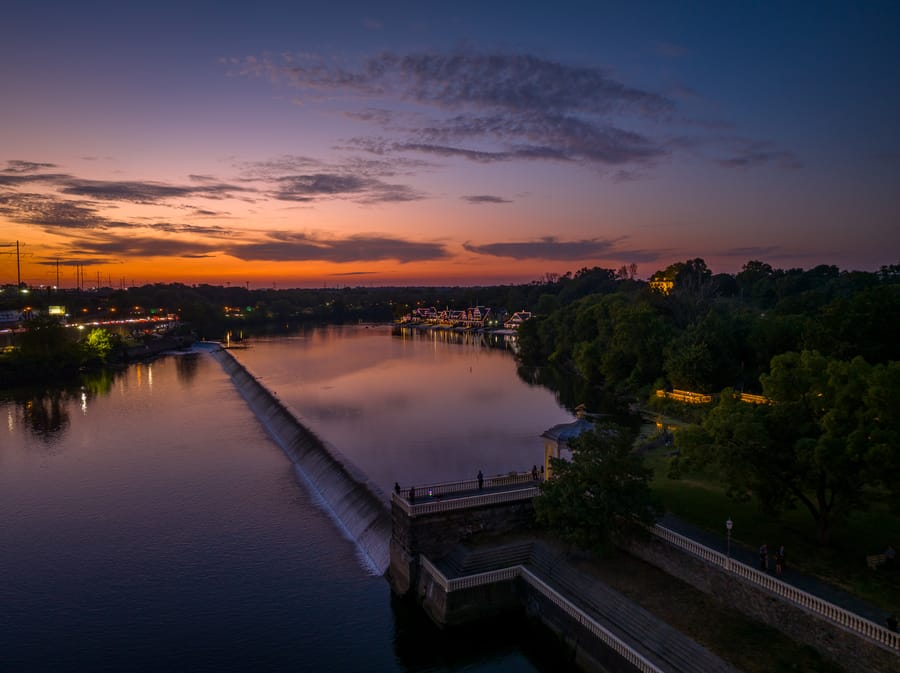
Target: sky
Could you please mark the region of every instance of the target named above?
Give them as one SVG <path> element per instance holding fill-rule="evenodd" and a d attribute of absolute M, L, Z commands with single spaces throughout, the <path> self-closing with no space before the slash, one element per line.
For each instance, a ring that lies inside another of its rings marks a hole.
<path fill-rule="evenodd" d="M 396 285 L 476 285 L 524 283 L 586 267 L 635 265 L 643 279 L 675 262 L 702 256 L 714 272 L 736 273 L 751 259 L 784 269 L 832 264 L 844 270 L 872 270 L 900 262 L 900 10 L 898 2 L 545 2 L 541 3 L 457 2 L 128 2 L 11 3 L 0 25 L 0 284 L 17 282 L 74 287 L 79 267 L 88 286 L 175 282 L 279 288 Z"/>

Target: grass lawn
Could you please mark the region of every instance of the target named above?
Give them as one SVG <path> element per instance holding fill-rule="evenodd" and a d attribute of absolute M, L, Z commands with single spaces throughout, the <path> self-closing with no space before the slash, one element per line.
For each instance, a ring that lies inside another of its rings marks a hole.
<path fill-rule="evenodd" d="M 724 521 L 730 517 L 733 521 L 732 542 L 754 550 L 766 540 L 771 550 L 783 543 L 788 547 L 788 565 L 802 572 L 817 576 L 887 611 L 900 612 L 900 571 L 872 570 L 866 566 L 866 555 L 880 553 L 890 544 L 900 549 L 900 520 L 883 506 L 873 506 L 869 511 L 856 513 L 833 529 L 831 545 L 823 547 L 816 542 L 813 518 L 803 507 L 786 512 L 776 519 L 765 517 L 752 502 L 736 502 L 727 496 L 723 487 L 708 475 L 690 475 L 676 481 L 667 477 L 672 458 L 666 455 L 671 448 L 650 450 L 646 455 L 647 465 L 654 470 L 653 489 L 660 496 L 666 509 L 694 525 L 724 535 Z"/>

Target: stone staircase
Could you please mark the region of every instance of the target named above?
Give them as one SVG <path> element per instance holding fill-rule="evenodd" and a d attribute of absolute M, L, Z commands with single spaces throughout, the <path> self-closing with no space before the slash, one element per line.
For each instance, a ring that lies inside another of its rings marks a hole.
<path fill-rule="evenodd" d="M 531 559 L 533 542 L 529 541 L 494 546 L 473 548 L 459 544 L 448 554 L 437 562 L 437 566 L 444 574 L 448 578 L 462 577 L 519 565 L 524 565 Z"/>
<path fill-rule="evenodd" d="M 611 588 L 594 578 L 579 571 L 568 559 L 565 553 L 554 550 L 540 542 L 526 541 L 486 547 L 470 547 L 459 545 L 437 563 L 438 568 L 449 578 L 471 575 L 518 565 L 523 565 L 567 599 L 663 670 L 674 673 L 740 673 L 735 668 Z"/>
<path fill-rule="evenodd" d="M 739 673 L 736 669 L 616 591 L 594 578 L 579 571 L 561 554 L 536 543 L 527 567 L 566 598 L 662 669 L 676 673 Z"/>

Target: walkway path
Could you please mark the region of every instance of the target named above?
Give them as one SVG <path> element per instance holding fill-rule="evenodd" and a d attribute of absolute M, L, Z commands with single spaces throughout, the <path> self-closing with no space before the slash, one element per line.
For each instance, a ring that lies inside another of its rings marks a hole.
<path fill-rule="evenodd" d="M 435 500 L 448 501 L 462 500 L 469 497 L 517 490 L 541 483 L 531 479 L 529 472 L 516 475 L 485 476 L 483 488 L 479 489 L 475 480 L 417 488 L 414 504 L 418 505 Z M 882 626 L 886 624 L 887 612 L 841 589 L 812 576 L 801 573 L 791 568 L 789 547 L 787 568 L 779 579 L 785 582 Z M 667 514 L 658 522 L 664 527 L 672 530 L 716 551 L 726 553 L 727 542 L 724 535 L 717 535 L 697 527 L 671 514 Z M 757 551 L 732 542 L 731 557 L 756 569 L 760 566 Z M 774 574 L 774 563 L 772 559 L 776 548 L 773 544 L 770 548 L 770 571 Z M 401 488 L 400 499 L 408 501 L 409 487 Z M 427 494 L 433 488 L 433 495 Z"/>
<path fill-rule="evenodd" d="M 779 578 L 785 582 L 878 624 L 885 625 L 889 613 L 841 589 L 812 576 L 804 574 L 792 569 L 790 562 L 790 550 L 788 546 L 786 569 Z M 693 525 L 668 512 L 659 522 L 661 525 L 719 552 L 727 553 L 727 541 L 724 535 L 717 535 Z M 731 548 L 731 557 L 754 568 L 759 568 L 758 551 L 747 548 L 732 541 Z M 770 557 L 769 566 L 770 571 L 774 576 L 774 563 L 772 559 L 777 546 L 769 546 Z"/>

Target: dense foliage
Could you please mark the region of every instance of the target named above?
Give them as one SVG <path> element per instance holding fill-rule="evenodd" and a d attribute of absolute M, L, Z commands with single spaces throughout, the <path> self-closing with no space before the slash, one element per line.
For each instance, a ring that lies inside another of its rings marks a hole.
<path fill-rule="evenodd" d="M 900 498 L 900 425 L 895 406 L 900 399 L 900 361 L 872 366 L 859 356 L 850 361 L 827 358 L 815 351 L 789 352 L 773 358 L 770 373 L 762 377 L 763 390 L 771 404 L 746 404 L 726 391 L 701 423 L 678 432 L 675 438 L 687 467 L 714 466 L 735 497 L 744 499 L 754 495 L 766 512 L 774 513 L 799 504 L 814 518 L 819 543 L 827 543 L 834 525 L 881 493 Z"/>
<path fill-rule="evenodd" d="M 607 283 L 595 283 L 593 293 L 569 295 L 565 281 L 557 281 L 558 292 L 542 302 L 552 310 L 524 324 L 520 331 L 521 357 L 525 363 L 567 366 L 591 383 L 615 387 L 625 393 L 642 396 L 655 386 L 714 393 L 728 387 L 751 392 L 761 392 L 760 376 L 767 372 L 772 358 L 788 351 L 816 350 L 826 356 L 848 360 L 861 355 L 870 365 L 900 359 L 900 265 L 885 267 L 878 273 L 840 272 L 836 267 L 822 266 L 807 270 L 777 270 L 759 261 L 748 262 L 738 275 L 712 274 L 701 259 L 675 264 L 654 275 L 653 280 L 671 282 L 668 291 L 610 274 Z"/>
<path fill-rule="evenodd" d="M 60 324 L 57 319 L 48 317 L 35 317 L 29 323 L 29 328 L 19 336 L 17 348 L 0 356 L 0 386 L 8 386 L 26 384 L 53 379 L 62 380 L 75 376 L 87 366 L 102 366 L 119 342 L 118 338 L 102 328 L 95 328 L 82 338 L 74 331 Z"/>
<path fill-rule="evenodd" d="M 754 498 L 764 511 L 772 514 L 798 506 L 806 509 L 815 523 L 818 540 L 826 544 L 835 526 L 851 512 L 880 501 L 898 507 L 900 500 L 900 338 L 900 266 L 883 267 L 878 273 L 842 272 L 831 266 L 782 271 L 758 261 L 749 261 L 738 275 L 712 274 L 701 259 L 692 259 L 656 273 L 646 285 L 621 280 L 571 302 L 559 301 L 550 313 L 525 324 L 519 333 L 523 362 L 558 364 L 588 382 L 640 400 L 657 387 L 721 395 L 711 404 L 679 410 L 698 422 L 676 433 L 677 447 L 684 453 L 676 464 L 676 474 L 698 469 L 717 476 L 735 498 Z M 748 404 L 734 393 L 744 391 L 764 394 L 770 404 Z"/>
<path fill-rule="evenodd" d="M 634 533 L 635 525 L 653 523 L 657 509 L 649 485 L 652 472 L 643 465 L 641 457 L 632 450 L 634 436 L 621 428 L 604 428 L 584 433 L 568 443 L 573 452 L 572 460 L 551 459 L 551 478 L 542 484 L 542 496 L 533 501 L 538 522 L 548 526 L 564 539 L 583 548 L 601 553 L 610 548 L 613 536 Z"/>

